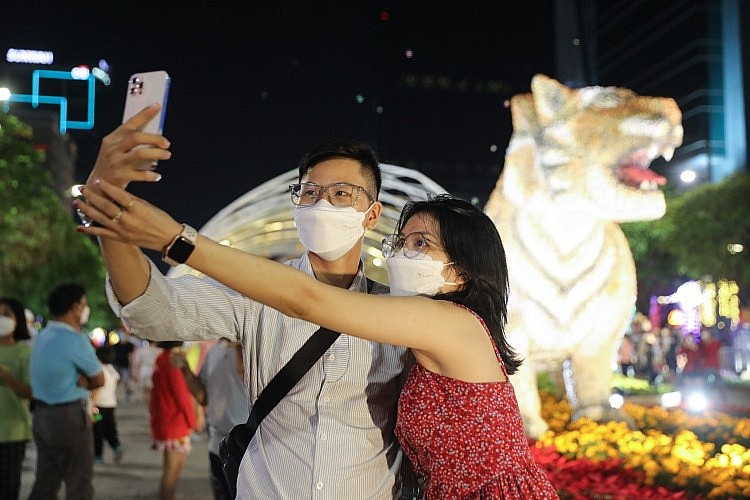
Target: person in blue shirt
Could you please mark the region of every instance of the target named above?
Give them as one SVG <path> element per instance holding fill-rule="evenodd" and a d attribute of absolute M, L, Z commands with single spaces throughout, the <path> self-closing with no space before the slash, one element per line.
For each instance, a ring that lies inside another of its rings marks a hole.
<path fill-rule="evenodd" d="M 30 377 L 33 396 L 32 430 L 37 449 L 37 461 L 35 482 L 29 500 L 55 498 L 62 482 L 66 484 L 66 497 L 87 500 L 93 499 L 93 462 L 94 454 L 92 425 L 87 408 L 90 390 L 102 386 L 104 382 L 103 368 L 87 335 L 81 333 L 82 327 L 87 321 L 90 312 L 84 287 L 77 284 L 67 283 L 56 286 L 48 295 L 48 307 L 53 318 L 35 339 L 30 365 Z"/>

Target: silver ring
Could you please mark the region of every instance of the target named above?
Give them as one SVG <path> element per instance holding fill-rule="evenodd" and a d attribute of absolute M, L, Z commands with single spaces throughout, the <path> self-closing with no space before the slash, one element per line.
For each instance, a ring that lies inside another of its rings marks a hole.
<path fill-rule="evenodd" d="M 118 223 L 123 213 L 122 209 L 121 209 L 111 218 L 112 222 L 117 223 Z"/>

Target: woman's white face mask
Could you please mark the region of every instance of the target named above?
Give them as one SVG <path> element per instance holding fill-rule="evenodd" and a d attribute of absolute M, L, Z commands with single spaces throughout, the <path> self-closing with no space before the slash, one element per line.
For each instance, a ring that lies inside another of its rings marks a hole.
<path fill-rule="evenodd" d="M 5 337 L 13 333 L 15 329 L 16 325 L 16 320 L 8 316 L 0 315 L 0 337 Z"/>
<path fill-rule="evenodd" d="M 367 213 L 372 207 L 374 203 L 364 212 L 359 212 L 353 207 L 336 207 L 326 200 L 321 200 L 311 206 L 295 207 L 294 212 L 294 218 L 300 240 L 306 249 L 327 261 L 334 261 L 341 257 L 354 247 L 358 240 L 364 235 L 365 229 L 363 224 Z"/>
<path fill-rule="evenodd" d="M 456 285 L 457 283 L 446 281 L 442 273 L 445 266 L 453 264 L 453 262 L 446 263 L 436 260 L 425 254 L 419 254 L 412 259 L 405 256 L 402 250 L 386 260 L 386 262 L 390 285 L 390 295 L 395 296 L 408 296 L 419 295 L 434 296 L 445 285 Z"/>

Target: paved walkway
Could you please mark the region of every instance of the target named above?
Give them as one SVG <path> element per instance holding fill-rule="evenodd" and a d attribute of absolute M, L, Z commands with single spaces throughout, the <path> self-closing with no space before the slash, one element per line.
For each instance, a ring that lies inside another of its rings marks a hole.
<path fill-rule="evenodd" d="M 152 450 L 144 400 L 140 394 L 134 395 L 128 403 L 121 397 L 116 413 L 120 439 L 123 444 L 124 455 L 120 464 L 114 464 L 112 451 L 105 442 L 104 465 L 95 465 L 94 483 L 95 498 L 105 500 L 130 499 L 157 499 L 162 466 L 162 453 Z M 213 500 L 208 475 L 208 459 L 205 432 L 198 440 L 193 439 L 193 448 L 185 463 L 177 489 L 177 500 Z M 34 470 L 24 470 L 22 477 L 21 499 L 27 498 L 34 481 Z M 64 492 L 62 487 L 59 497 L 64 498 Z M 29 460 L 30 464 L 33 468 L 33 460 Z M 34 453 L 33 447 L 29 452 Z"/>

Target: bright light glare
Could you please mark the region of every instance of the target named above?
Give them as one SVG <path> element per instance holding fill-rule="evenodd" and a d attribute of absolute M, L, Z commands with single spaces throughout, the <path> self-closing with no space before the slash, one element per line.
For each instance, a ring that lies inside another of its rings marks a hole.
<path fill-rule="evenodd" d="M 687 169 L 682 172 L 681 171 L 680 177 L 681 181 L 685 183 L 690 183 L 694 182 L 697 176 L 695 172 L 692 170 Z"/>
<path fill-rule="evenodd" d="M 46 51 L 27 49 L 20 49 L 10 48 L 6 53 L 6 61 L 13 63 L 46 64 L 52 64 L 54 60 L 54 55 L 52 51 Z"/>
<path fill-rule="evenodd" d="M 100 327 L 96 327 L 90 332 L 89 336 L 93 342 L 96 347 L 102 346 L 106 341 L 107 336 L 106 335 L 106 331 Z"/>
<path fill-rule="evenodd" d="M 616 409 L 617 409 L 621 408 L 624 403 L 624 399 L 622 395 L 618 394 L 612 394 L 609 398 L 609 403 L 611 408 Z"/>
<path fill-rule="evenodd" d="M 11 95 L 11 90 L 6 87 L 0 87 L 0 101 L 7 101 L 10 99 Z"/>
<path fill-rule="evenodd" d="M 690 411 L 700 412 L 705 411 L 708 407 L 708 400 L 706 396 L 702 393 L 698 392 L 692 392 L 687 397 L 687 406 Z"/>
<path fill-rule="evenodd" d="M 76 80 L 84 80 L 88 79 L 90 72 L 89 68 L 84 65 L 82 65 L 72 68 L 70 73 L 72 78 Z"/>
<path fill-rule="evenodd" d="M 734 243 L 732 244 L 727 245 L 727 248 L 728 252 L 734 255 L 740 253 L 744 250 L 744 246 L 738 243 Z M 2 96 L 0 94 L 0 100 L 2 100 Z"/>
<path fill-rule="evenodd" d="M 678 288 L 673 296 L 680 304 L 683 310 L 694 308 L 699 306 L 703 300 L 703 293 L 700 284 L 694 281 L 687 281 L 678 287 Z"/>
<path fill-rule="evenodd" d="M 116 345 L 116 344 L 120 343 L 120 337 L 118 333 L 118 332 L 113 330 L 109 332 L 108 337 L 108 343 L 112 345 Z"/>
<path fill-rule="evenodd" d="M 664 408 L 671 408 L 678 407 L 681 403 L 682 398 L 680 392 L 674 391 L 675 392 L 670 392 L 662 394 L 660 400 L 661 398 L 661 406 Z"/>

